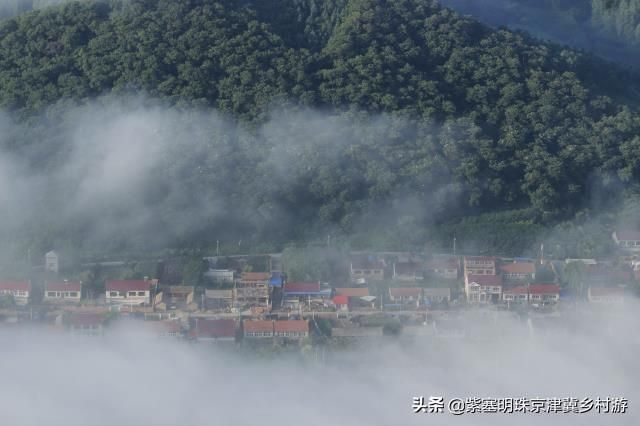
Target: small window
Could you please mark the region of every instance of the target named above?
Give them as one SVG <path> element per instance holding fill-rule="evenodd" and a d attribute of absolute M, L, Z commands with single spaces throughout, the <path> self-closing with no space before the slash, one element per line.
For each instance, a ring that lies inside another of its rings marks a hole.
<path fill-rule="evenodd" d="M 109 296 L 112 297 L 118 297 L 119 294 L 117 293 L 119 292 L 113 291 L 109 293 Z"/>
<path fill-rule="evenodd" d="M 56 297 L 56 292 L 48 292 L 47 295 L 49 297 Z"/>
<path fill-rule="evenodd" d="M 143 291 L 139 291 L 137 295 L 140 296 L 145 296 L 145 292 Z"/>
<path fill-rule="evenodd" d="M 128 294 L 129 298 L 130 297 L 136 296 L 136 292 L 134 291 L 129 291 Z"/>
<path fill-rule="evenodd" d="M 74 297 L 72 298 L 78 297 L 78 292 L 69 292 L 69 297 Z"/>

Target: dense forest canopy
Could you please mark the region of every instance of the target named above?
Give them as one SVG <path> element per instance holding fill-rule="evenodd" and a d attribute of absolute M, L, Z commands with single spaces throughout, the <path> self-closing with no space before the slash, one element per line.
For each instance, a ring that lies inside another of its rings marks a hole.
<path fill-rule="evenodd" d="M 583 49 L 614 61 L 640 67 L 640 0 L 440 0 L 442 4 L 455 10 L 462 14 L 468 14 L 491 25 L 525 30 L 540 38 Z"/>
<path fill-rule="evenodd" d="M 16 169 L 1 175 L 9 220 L 2 230 L 4 238 L 21 248 L 93 244 L 117 251 L 129 246 L 208 246 L 220 238 L 279 245 L 329 234 L 351 235 L 362 245 L 418 246 L 427 240 L 445 243 L 460 228 L 482 248 L 519 253 L 534 246 L 544 227 L 615 206 L 635 192 L 640 174 L 640 117 L 636 111 L 640 87 L 639 75 L 578 51 L 538 41 L 522 33 L 490 28 L 427 0 L 373 0 L 181 1 L 113 0 L 70 2 L 0 21 L 0 105 L 5 111 L 0 138 L 2 161 Z M 25 189 L 44 195 L 24 201 L 7 182 L 25 175 Z M 126 158 L 127 174 L 115 166 Z M 123 197 L 116 189 L 136 187 Z M 111 146 L 126 156 L 111 155 Z"/>

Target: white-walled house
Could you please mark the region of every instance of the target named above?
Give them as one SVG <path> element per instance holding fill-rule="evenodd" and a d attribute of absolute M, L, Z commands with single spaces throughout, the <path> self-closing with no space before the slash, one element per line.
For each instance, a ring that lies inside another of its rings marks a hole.
<path fill-rule="evenodd" d="M 18 305 L 26 305 L 29 300 L 31 289 L 31 285 L 29 281 L 12 281 L 10 282 L 0 282 L 0 296 L 12 296 L 17 306 Z"/>
<path fill-rule="evenodd" d="M 465 294 L 469 303 L 481 303 L 496 302 L 501 299 L 503 285 L 501 276 L 497 275 L 465 275 Z"/>
<path fill-rule="evenodd" d="M 527 302 L 543 304 L 554 304 L 558 302 L 560 290 L 558 286 L 554 284 L 533 284 L 529 285 L 520 286 L 510 289 L 504 291 L 503 296 L 503 300 L 507 302 Z"/>
<path fill-rule="evenodd" d="M 147 279 L 143 280 L 117 280 L 107 281 L 105 285 L 105 300 L 107 304 L 143 305 L 147 305 L 150 304 L 150 294 L 152 281 Z"/>
<path fill-rule="evenodd" d="M 46 302 L 67 302 L 76 303 L 80 301 L 81 297 L 81 282 L 61 282 L 45 283 L 45 288 L 43 300 Z"/>

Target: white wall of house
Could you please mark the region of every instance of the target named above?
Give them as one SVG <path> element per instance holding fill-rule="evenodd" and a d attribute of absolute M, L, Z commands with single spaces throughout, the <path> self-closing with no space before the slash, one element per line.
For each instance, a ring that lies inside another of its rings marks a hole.
<path fill-rule="evenodd" d="M 28 302 L 30 292 L 25 290 L 0 290 L 0 294 L 3 295 L 12 295 L 16 304 L 19 305 L 26 305 Z"/>
<path fill-rule="evenodd" d="M 150 304 L 150 290 L 142 291 L 135 291 L 106 291 L 105 301 L 109 304 L 129 304 L 133 305 Z"/>
<path fill-rule="evenodd" d="M 45 291 L 44 298 L 45 301 L 80 301 L 81 297 L 81 292 L 77 291 Z"/>

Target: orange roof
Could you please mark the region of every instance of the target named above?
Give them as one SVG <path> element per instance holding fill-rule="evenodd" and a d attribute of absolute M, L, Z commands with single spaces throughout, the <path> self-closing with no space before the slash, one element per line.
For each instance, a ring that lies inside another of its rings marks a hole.
<path fill-rule="evenodd" d="M 244 320 L 243 322 L 244 332 L 273 332 L 274 328 L 273 321 L 269 320 Z"/>
<path fill-rule="evenodd" d="M 244 281 L 268 281 L 270 277 L 270 273 L 264 272 L 243 272 L 241 275 L 241 280 Z"/>
<path fill-rule="evenodd" d="M 276 320 L 274 326 L 275 332 L 308 332 L 309 328 L 308 321 L 304 320 Z"/>
<path fill-rule="evenodd" d="M 535 265 L 530 262 L 514 262 L 512 263 L 507 263 L 500 266 L 501 271 L 508 274 L 531 274 L 535 273 Z"/>
<path fill-rule="evenodd" d="M 337 288 L 335 289 L 336 295 L 351 297 L 360 297 L 369 296 L 369 289 L 365 287 L 366 288 Z"/>

